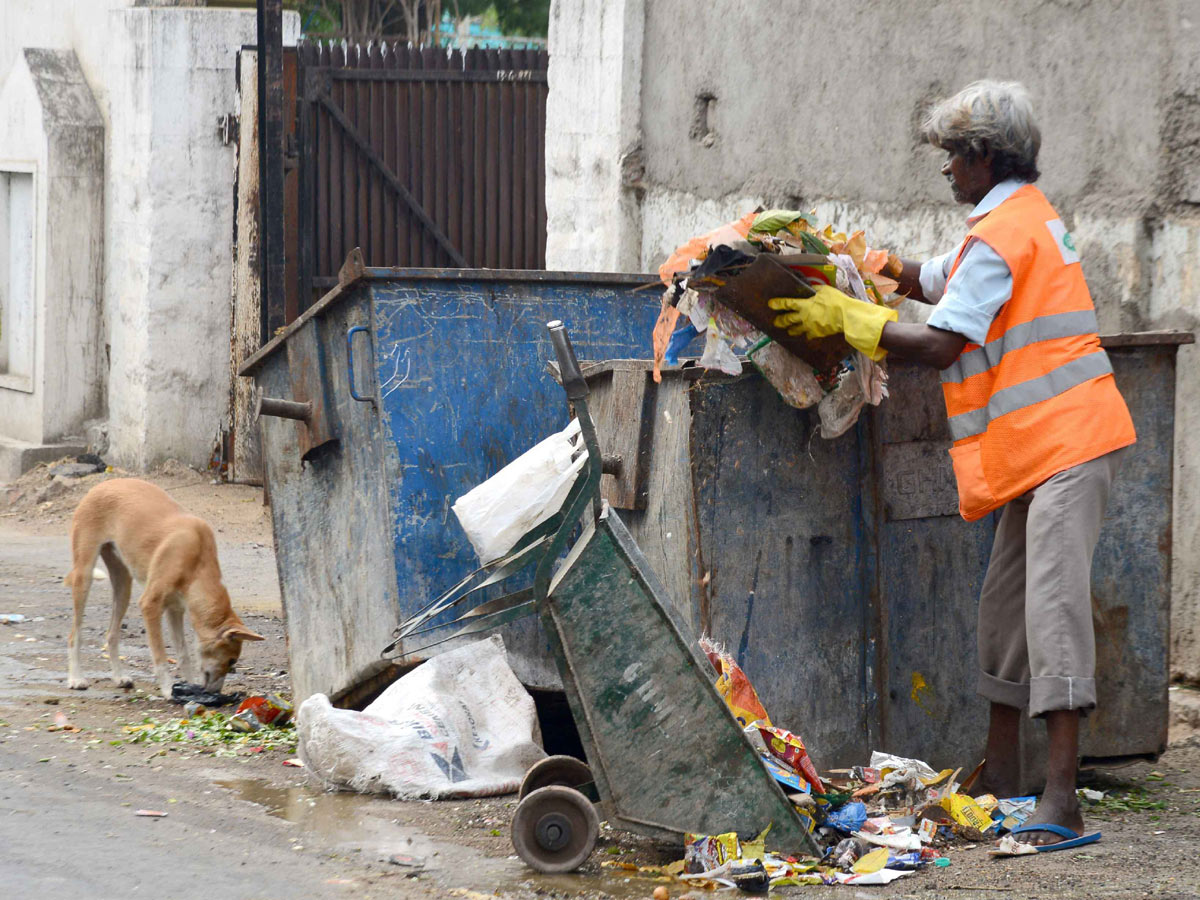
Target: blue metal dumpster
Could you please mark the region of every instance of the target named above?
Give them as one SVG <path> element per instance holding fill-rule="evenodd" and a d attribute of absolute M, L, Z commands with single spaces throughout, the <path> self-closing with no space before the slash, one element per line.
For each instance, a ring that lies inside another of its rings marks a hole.
<path fill-rule="evenodd" d="M 353 255 L 339 276 L 339 285 L 245 363 L 239 374 L 253 376 L 260 396 L 262 446 L 288 637 L 293 688 L 298 702 L 317 691 L 335 696 L 396 674 L 378 657 L 396 624 L 479 565 L 450 508 L 456 498 L 568 421 L 561 390 L 545 373 L 553 355 L 544 324 L 551 319 L 568 320 L 577 348 L 594 359 L 648 355 L 648 338 L 659 309 L 655 276 L 536 272 L 364 268 Z M 528 686 L 559 687 L 557 673 L 533 620 L 512 625 L 504 632 L 514 670 Z"/>
<path fill-rule="evenodd" d="M 864 412 L 855 428 L 831 442 L 816 436 L 816 410 L 794 410 L 755 372 L 732 378 L 689 368 L 669 370 L 656 388 L 643 361 L 609 360 L 586 369 L 603 453 L 641 441 L 638 507 L 611 481 L 608 496 L 692 629 L 724 641 L 748 674 L 774 721 L 803 735 L 819 766 L 864 765 L 872 748 L 925 759 L 936 767 L 973 765 L 982 751 L 987 725 L 986 704 L 976 696 L 975 615 L 998 515 L 970 524 L 959 518 L 944 407 L 936 371 L 890 359 L 890 399 Z M 1082 753 L 1092 760 L 1156 756 L 1166 743 L 1173 461 L 1175 352 L 1192 335 L 1165 333 L 1103 338 L 1140 436 L 1113 489 L 1093 569 L 1099 707 L 1084 723 Z M 1026 728 L 1026 775 L 1039 777 L 1044 729 Z"/>

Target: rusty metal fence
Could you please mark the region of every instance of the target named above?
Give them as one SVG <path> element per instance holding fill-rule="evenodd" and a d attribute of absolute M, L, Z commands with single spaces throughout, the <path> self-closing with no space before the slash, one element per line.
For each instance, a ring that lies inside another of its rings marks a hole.
<path fill-rule="evenodd" d="M 449 50 L 384 44 L 365 46 L 310 41 L 299 46 L 294 157 L 298 173 L 296 219 L 287 223 L 287 243 L 298 261 L 296 301 L 286 303 L 288 322 L 337 281 L 337 272 L 350 249 L 361 247 L 367 266 L 544 269 L 546 233 L 545 184 L 545 121 L 548 54 L 540 50 Z"/>

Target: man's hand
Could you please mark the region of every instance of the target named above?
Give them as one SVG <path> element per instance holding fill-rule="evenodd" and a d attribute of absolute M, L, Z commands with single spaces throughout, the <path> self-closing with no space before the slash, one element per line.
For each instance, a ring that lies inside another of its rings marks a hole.
<path fill-rule="evenodd" d="M 776 327 L 786 328 L 791 335 L 819 338 L 842 333 L 849 344 L 876 361 L 883 359 L 887 352 L 879 347 L 881 332 L 888 322 L 895 322 L 899 316 L 895 311 L 850 297 L 827 284 L 815 289 L 815 295 L 810 298 L 773 298 L 768 301 L 769 308 L 783 312 L 773 320 Z"/>

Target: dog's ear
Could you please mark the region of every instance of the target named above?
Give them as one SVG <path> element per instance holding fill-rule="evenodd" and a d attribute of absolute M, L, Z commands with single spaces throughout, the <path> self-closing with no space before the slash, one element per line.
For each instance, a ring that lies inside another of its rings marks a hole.
<path fill-rule="evenodd" d="M 221 637 L 230 638 L 240 641 L 260 641 L 265 640 L 264 636 L 258 634 L 247 627 L 243 624 L 238 624 L 227 629 Z"/>

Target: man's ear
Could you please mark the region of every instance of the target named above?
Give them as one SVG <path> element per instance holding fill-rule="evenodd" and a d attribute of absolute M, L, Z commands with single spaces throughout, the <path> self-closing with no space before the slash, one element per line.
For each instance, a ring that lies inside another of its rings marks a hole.
<path fill-rule="evenodd" d="M 238 624 L 226 629 L 222 636 L 224 638 L 231 638 L 240 641 L 261 641 L 266 639 L 264 637 L 251 630 L 243 624 Z"/>

